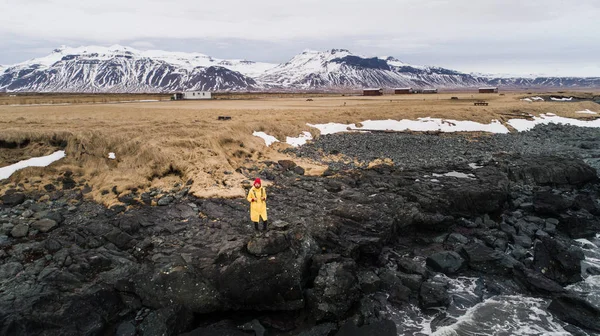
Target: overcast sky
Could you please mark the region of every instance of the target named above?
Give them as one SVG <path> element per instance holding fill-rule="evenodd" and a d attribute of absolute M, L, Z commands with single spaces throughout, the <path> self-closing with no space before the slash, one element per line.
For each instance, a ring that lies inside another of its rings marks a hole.
<path fill-rule="evenodd" d="M 0 64 L 6 65 L 45 55 L 58 46 L 104 45 L 121 44 L 138 48 L 201 52 L 219 58 L 243 58 L 256 61 L 283 62 L 305 49 L 324 50 L 334 48 L 344 48 L 366 56 L 390 55 L 412 64 L 437 65 L 468 72 L 560 75 L 565 76 L 600 76 L 600 0 L 386 0 L 298 0 L 294 1 L 272 0 L 236 0 L 208 2 L 193 0 L 0 0 Z"/>

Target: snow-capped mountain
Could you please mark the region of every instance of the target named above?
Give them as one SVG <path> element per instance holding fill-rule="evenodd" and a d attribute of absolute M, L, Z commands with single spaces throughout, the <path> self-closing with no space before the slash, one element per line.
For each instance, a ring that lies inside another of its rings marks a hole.
<path fill-rule="evenodd" d="M 170 52 L 153 50 L 141 51 L 127 47 L 116 45 L 109 47 L 92 46 L 75 48 L 60 47 L 47 56 L 10 66 L 0 66 L 0 91 L 43 92 L 170 92 L 182 90 L 208 90 L 212 91 L 235 90 L 331 90 L 358 89 L 366 87 L 380 87 L 387 88 L 402 87 L 455 89 L 490 85 L 514 88 L 589 87 L 600 87 L 600 78 L 535 77 L 513 77 L 506 75 L 467 74 L 439 67 L 410 65 L 392 57 L 364 57 L 343 49 L 333 49 L 321 52 L 307 50 L 283 64 L 262 63 L 243 60 L 224 60 L 197 53 Z"/>
<path fill-rule="evenodd" d="M 296 56 L 288 62 L 266 71 L 258 80 L 269 85 L 307 89 L 328 88 L 393 87 L 403 86 L 426 87 L 434 86 L 439 87 L 460 87 L 478 85 L 480 80 L 470 75 L 447 69 L 436 67 L 413 66 L 402 62 L 392 57 L 378 57 L 368 58 L 356 55 L 345 49 L 333 49 L 325 52 L 307 50 Z"/>
<path fill-rule="evenodd" d="M 0 74 L 0 90 L 7 91 L 64 92 L 163 92 L 179 90 L 215 90 L 259 89 L 259 84 L 250 76 L 257 76 L 275 65 L 241 60 L 226 60 L 214 59 L 206 55 L 194 53 L 180 53 L 157 51 L 143 51 L 117 45 L 110 47 L 100 47 L 60 48 L 53 51 L 50 55 L 7 67 Z"/>

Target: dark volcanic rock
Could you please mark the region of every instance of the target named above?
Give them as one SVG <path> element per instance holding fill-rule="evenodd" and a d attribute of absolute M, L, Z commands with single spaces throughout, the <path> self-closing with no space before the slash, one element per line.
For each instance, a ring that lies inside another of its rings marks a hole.
<path fill-rule="evenodd" d="M 552 216 L 561 214 L 564 211 L 572 206 L 573 202 L 559 194 L 556 194 L 550 191 L 546 191 L 544 192 L 540 192 L 535 195 L 533 204 L 536 212 L 544 215 L 548 215 Z"/>
<path fill-rule="evenodd" d="M 558 225 L 558 230 L 565 233 L 570 237 L 574 239 L 594 237 L 600 230 L 600 219 L 587 213 L 587 214 L 578 212 L 571 215 L 566 215 L 562 216 L 559 224 Z"/>
<path fill-rule="evenodd" d="M 332 262 L 322 266 L 317 277 L 314 281 L 314 287 L 309 292 L 309 304 L 313 307 L 312 311 L 318 321 L 331 319 L 335 320 L 344 316 L 352 306 L 359 298 L 359 287 L 356 275 L 356 265 L 352 262 Z"/>
<path fill-rule="evenodd" d="M 389 336 L 397 336 L 397 329 L 396 325 L 393 321 L 389 320 L 382 320 L 384 321 L 377 322 L 359 327 L 357 327 L 353 322 L 348 322 L 340 328 L 340 330 L 334 336 L 361 336 L 366 335 Z"/>
<path fill-rule="evenodd" d="M 248 252 L 254 255 L 258 256 L 273 255 L 284 251 L 290 247 L 290 244 L 285 234 L 276 233 L 272 233 L 269 237 L 259 237 L 253 238 L 248 242 L 247 246 Z"/>
<path fill-rule="evenodd" d="M 553 300 L 548 308 L 548 310 L 557 316 L 560 320 L 580 327 L 598 332 L 600 332 L 600 309 L 592 305 L 584 299 L 574 296 L 562 296 Z"/>
<path fill-rule="evenodd" d="M 167 307 L 150 313 L 142 322 L 139 327 L 140 330 L 144 336 L 174 336 L 186 331 L 191 325 L 193 321 L 193 314 L 188 310 L 179 306 L 174 307 Z"/>
<path fill-rule="evenodd" d="M 403 302 L 408 302 L 411 294 L 411 290 L 406 286 L 404 284 L 402 280 L 396 272 L 389 270 L 383 270 L 379 275 L 381 282 L 381 288 L 390 295 L 388 299 L 390 302 L 399 304 Z"/>
<path fill-rule="evenodd" d="M 44 218 L 35 222 L 32 224 L 32 228 L 41 232 L 46 233 L 58 226 L 57 222 L 51 219 Z"/>
<path fill-rule="evenodd" d="M 471 269 L 491 274 L 510 274 L 515 267 L 520 263 L 511 257 L 500 252 L 492 249 L 480 243 L 473 243 L 461 248 L 460 253 L 465 259 Z"/>
<path fill-rule="evenodd" d="M 555 281 L 548 278 L 543 275 L 542 274 L 526 268 L 521 269 L 515 269 L 514 272 L 516 279 L 524 286 L 530 290 L 537 293 L 546 294 L 544 295 L 551 294 L 562 293 L 565 291 L 563 287 Z"/>
<path fill-rule="evenodd" d="M 1 197 L 2 203 L 5 205 L 9 206 L 13 206 L 21 204 L 25 201 L 26 197 L 23 193 L 7 193 Z"/>
<path fill-rule="evenodd" d="M 450 297 L 447 291 L 449 286 L 445 283 L 431 279 L 421 285 L 421 289 L 419 295 L 419 301 L 422 308 L 445 307 L 450 304 Z"/>
<path fill-rule="evenodd" d="M 534 266 L 537 271 L 565 286 L 582 280 L 581 275 L 581 262 L 584 258 L 583 250 L 573 245 L 560 240 L 551 238 L 548 236 L 541 236 L 541 241 L 536 244 L 534 250 Z"/>
<path fill-rule="evenodd" d="M 445 274 L 454 274 L 458 272 L 463 268 L 465 264 L 465 260 L 457 253 L 452 251 L 443 251 L 435 254 L 427 258 L 426 263 L 431 269 L 437 272 L 441 272 Z"/>
<path fill-rule="evenodd" d="M 358 279 L 362 292 L 368 294 L 373 293 L 379 290 L 381 286 L 381 279 L 374 272 L 370 271 L 366 271 L 359 274 Z"/>
<path fill-rule="evenodd" d="M 509 176 L 512 180 L 519 181 L 534 185 L 581 185 L 592 182 L 597 181 L 598 177 L 595 170 L 580 159 L 566 159 L 555 156 L 525 156 L 518 159 L 507 160 L 506 163 Z"/>
<path fill-rule="evenodd" d="M 29 226 L 25 224 L 18 224 L 12 229 L 10 233 L 12 237 L 17 238 L 26 237 L 29 230 Z"/>

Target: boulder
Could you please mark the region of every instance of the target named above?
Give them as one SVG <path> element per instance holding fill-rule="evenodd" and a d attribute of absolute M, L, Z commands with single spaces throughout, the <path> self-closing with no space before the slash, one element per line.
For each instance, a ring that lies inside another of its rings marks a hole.
<path fill-rule="evenodd" d="M 516 235 L 512 237 L 515 244 L 516 245 L 520 246 L 526 249 L 528 249 L 531 247 L 532 243 L 532 241 L 530 237 L 525 235 Z"/>
<path fill-rule="evenodd" d="M 574 202 L 574 208 L 579 209 L 583 209 L 592 214 L 597 216 L 600 215 L 600 206 L 592 195 L 588 194 L 580 194 L 575 197 Z"/>
<path fill-rule="evenodd" d="M 586 300 L 576 296 L 569 296 L 565 295 L 557 298 L 552 301 L 548 308 L 548 310 L 554 314 L 557 318 L 565 322 L 590 330 L 597 332 L 600 332 L 600 309 L 586 301 Z"/>
<path fill-rule="evenodd" d="M 166 206 L 173 202 L 174 200 L 175 199 L 171 196 L 164 196 L 160 198 L 157 203 L 160 206 Z"/>
<path fill-rule="evenodd" d="M 120 323 L 115 332 L 115 336 L 136 336 L 136 328 L 134 324 L 130 321 L 125 321 L 125 322 Z"/>
<path fill-rule="evenodd" d="M 404 258 L 397 260 L 396 265 L 397 263 L 398 270 L 408 274 L 417 274 L 423 276 L 427 275 L 427 269 L 420 263 L 410 258 Z"/>
<path fill-rule="evenodd" d="M 474 270 L 490 274 L 510 274 L 515 267 L 520 263 L 513 258 L 501 252 L 492 249 L 482 244 L 482 243 L 475 242 L 461 248 L 460 254 L 467 262 L 470 268 Z"/>
<path fill-rule="evenodd" d="M 563 215 L 558 226 L 558 230 L 568 235 L 573 239 L 586 238 L 593 238 L 600 230 L 600 220 L 599 218 L 588 213 L 577 212 L 570 215 Z"/>
<path fill-rule="evenodd" d="M 539 242 L 535 244 L 534 253 L 534 268 L 545 276 L 559 283 L 564 286 L 578 282 L 582 280 L 581 275 L 581 262 L 585 257 L 583 251 L 578 247 L 567 242 L 552 238 L 548 236 L 541 236 Z"/>
<path fill-rule="evenodd" d="M 4 264 L 0 265 L 0 279 L 2 280 L 6 280 L 13 277 L 23 270 L 24 269 L 22 264 L 18 262 L 11 262 Z"/>
<path fill-rule="evenodd" d="M 504 166 L 510 179 L 517 182 L 522 182 L 534 185 L 582 185 L 599 180 L 595 170 L 580 159 L 574 159 L 566 160 L 562 157 L 558 156 L 543 156 L 531 155 L 520 157 L 508 157 L 499 162 L 501 166 Z"/>
<path fill-rule="evenodd" d="M 239 330 L 233 327 L 210 326 L 208 327 L 203 327 L 195 329 L 190 332 L 181 334 L 178 336 L 249 336 L 253 335 Z"/>
<path fill-rule="evenodd" d="M 366 335 L 389 336 L 397 336 L 397 329 L 396 325 L 393 321 L 389 320 L 384 320 L 382 321 L 376 322 L 358 327 L 352 322 L 348 322 L 342 326 L 335 336 L 361 336 Z"/>
<path fill-rule="evenodd" d="M 381 285 L 381 279 L 374 272 L 370 271 L 366 271 L 358 273 L 358 279 L 360 286 L 362 292 L 366 294 L 374 293 L 380 289 Z"/>
<path fill-rule="evenodd" d="M 179 306 L 170 306 L 149 313 L 138 327 L 144 336 L 173 336 L 178 335 L 186 331 L 192 324 L 194 316 L 190 311 L 183 307 Z"/>
<path fill-rule="evenodd" d="M 308 291 L 309 301 L 311 308 L 311 312 L 314 314 L 317 321 L 330 320 L 338 320 L 344 317 L 350 309 L 359 298 L 359 286 L 356 274 L 356 264 L 347 260 L 346 262 L 334 262 L 323 265 L 319 271 L 318 275 L 314 281 L 314 285 L 312 289 Z"/>
<path fill-rule="evenodd" d="M 382 283 L 381 285 L 381 289 L 386 292 L 389 296 L 388 300 L 393 303 L 397 303 L 398 304 L 409 301 L 411 293 L 411 290 L 403 284 L 402 280 L 395 271 L 384 269 L 379 275 Z"/>
<path fill-rule="evenodd" d="M 26 198 L 24 194 L 22 193 L 5 193 L 0 199 L 1 199 L 3 204 L 9 206 L 14 206 L 22 204 L 25 200 Z"/>
<path fill-rule="evenodd" d="M 290 247 L 290 243 L 287 238 L 285 234 L 277 233 L 272 233 L 267 237 L 257 237 L 253 238 L 249 241 L 247 245 L 247 249 L 249 253 L 256 256 L 260 256 L 273 255 L 284 251 Z"/>
<path fill-rule="evenodd" d="M 133 237 L 126 233 L 116 228 L 114 228 L 110 233 L 106 234 L 105 238 L 109 241 L 114 244 L 121 249 L 127 249 L 131 244 Z"/>
<path fill-rule="evenodd" d="M 300 175 L 304 175 L 305 173 L 305 169 L 299 166 L 297 166 L 292 169 L 292 170 L 295 174 Z"/>
<path fill-rule="evenodd" d="M 545 215 L 558 215 L 568 209 L 573 205 L 573 202 L 565 197 L 559 194 L 554 193 L 550 191 L 543 191 L 535 194 L 533 202 L 534 206 L 536 212 Z"/>
<path fill-rule="evenodd" d="M 457 253 L 453 251 L 443 251 L 430 256 L 426 260 L 426 265 L 434 271 L 439 272 L 446 274 L 454 274 L 460 271 L 465 265 L 465 260 Z"/>
<path fill-rule="evenodd" d="M 516 279 L 525 287 L 531 291 L 545 295 L 550 294 L 562 293 L 566 290 L 559 284 L 553 280 L 546 277 L 540 273 L 530 269 L 526 268 L 522 268 L 520 269 L 516 269 L 513 271 Z"/>
<path fill-rule="evenodd" d="M 447 291 L 449 286 L 445 283 L 434 279 L 430 279 L 422 284 L 419 294 L 419 298 L 420 306 L 425 309 L 437 307 L 447 307 L 450 303 L 450 297 Z"/>
<path fill-rule="evenodd" d="M 21 238 L 27 236 L 27 234 L 29 230 L 29 226 L 25 224 L 19 224 L 12 228 L 12 229 L 10 232 L 11 236 L 15 238 Z"/>
<path fill-rule="evenodd" d="M 338 328 L 337 324 L 333 323 L 324 323 L 313 327 L 298 334 L 298 336 L 327 336 L 331 335 L 333 331 L 337 330 Z"/>
<path fill-rule="evenodd" d="M 51 219 L 45 218 L 37 221 L 32 224 L 32 228 L 41 232 L 46 233 L 57 227 L 58 225 L 56 221 Z"/>
<path fill-rule="evenodd" d="M 297 165 L 294 161 L 288 160 L 279 160 L 278 163 L 281 166 L 282 170 L 287 171 L 295 168 Z"/>
<path fill-rule="evenodd" d="M 454 245 L 468 244 L 469 239 L 461 234 L 457 233 L 452 233 L 447 237 L 446 242 L 446 243 Z"/>

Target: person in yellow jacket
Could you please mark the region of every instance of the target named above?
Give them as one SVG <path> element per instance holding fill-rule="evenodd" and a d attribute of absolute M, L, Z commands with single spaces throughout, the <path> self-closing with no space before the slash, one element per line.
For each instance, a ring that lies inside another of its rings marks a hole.
<path fill-rule="evenodd" d="M 262 218 L 263 224 L 263 230 L 267 230 L 267 226 L 268 222 L 267 213 L 266 200 L 267 196 L 265 188 L 262 185 L 260 178 L 256 178 L 253 185 L 248 194 L 247 199 L 250 203 L 250 214 L 251 220 L 254 224 L 255 230 L 259 232 L 259 223 Z"/>

